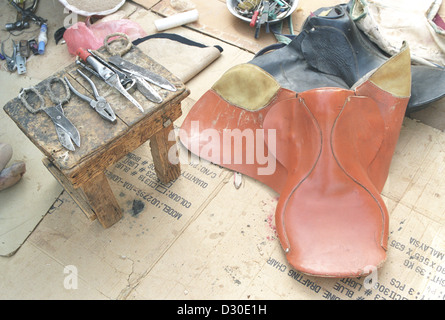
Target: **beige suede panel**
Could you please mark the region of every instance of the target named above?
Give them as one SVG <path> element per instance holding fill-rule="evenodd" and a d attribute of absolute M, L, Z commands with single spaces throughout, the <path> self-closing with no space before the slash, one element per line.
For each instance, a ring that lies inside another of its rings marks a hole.
<path fill-rule="evenodd" d="M 279 83 L 269 74 L 257 66 L 250 64 L 241 64 L 230 69 L 213 85 L 212 89 L 224 99 L 233 105 L 252 111 L 260 109 L 268 105 L 280 88 Z"/>
<path fill-rule="evenodd" d="M 392 57 L 379 68 L 370 76 L 369 80 L 383 90 L 388 92 L 397 97 L 410 97 L 411 93 L 411 67 L 410 69 L 411 62 L 410 51 L 408 45 L 404 44 L 399 54 Z"/>

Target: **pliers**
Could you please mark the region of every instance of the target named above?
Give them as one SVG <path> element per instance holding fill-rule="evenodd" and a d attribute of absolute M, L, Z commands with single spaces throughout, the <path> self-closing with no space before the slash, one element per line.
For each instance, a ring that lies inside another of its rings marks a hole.
<path fill-rule="evenodd" d="M 1 50 L 2 54 L 5 58 L 8 71 L 13 72 L 17 69 L 17 45 L 16 47 L 14 40 L 13 43 L 13 55 L 11 56 L 6 55 L 4 51 L 4 40 L 1 44 Z"/>
<path fill-rule="evenodd" d="M 110 105 L 104 97 L 100 96 L 96 87 L 93 81 L 81 71 L 77 70 L 80 75 L 86 79 L 89 83 L 93 91 L 96 100 L 94 100 L 89 97 L 82 94 L 75 89 L 66 77 L 64 78 L 72 92 L 82 99 L 88 102 L 91 108 L 92 108 L 102 117 L 107 120 L 111 122 L 116 122 L 116 116 L 113 110 Z"/>

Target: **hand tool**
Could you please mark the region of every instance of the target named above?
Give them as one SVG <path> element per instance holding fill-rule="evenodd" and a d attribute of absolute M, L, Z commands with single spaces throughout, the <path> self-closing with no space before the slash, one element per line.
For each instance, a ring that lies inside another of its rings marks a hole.
<path fill-rule="evenodd" d="M 17 70 L 18 74 L 22 74 L 26 73 L 26 58 L 21 55 L 20 50 L 19 44 L 17 44 L 13 39 L 12 41 L 13 52 L 12 56 L 9 56 L 5 54 L 4 49 L 4 42 L 2 42 L 1 46 L 1 50 L 2 54 L 5 58 L 8 71 L 13 72 Z"/>
<path fill-rule="evenodd" d="M 61 78 L 53 77 L 48 81 L 46 90 L 48 91 L 51 101 L 56 105 L 47 107 L 44 98 L 35 87 L 25 88 L 21 90 L 18 97 L 29 112 L 35 114 L 41 111 L 46 113 L 54 123 L 58 138 L 63 147 L 71 151 L 76 151 L 73 143 L 79 147 L 80 147 L 80 135 L 77 129 L 65 115 L 63 109 L 63 104 L 69 101 L 71 96 L 70 94 L 70 90 L 66 82 Z M 59 98 L 51 87 L 54 82 L 61 82 L 66 93 L 65 97 Z M 31 92 L 36 95 L 39 100 L 39 106 L 37 107 L 31 106 L 28 101 L 29 96 L 27 94 Z"/>
<path fill-rule="evenodd" d="M 162 88 L 173 92 L 177 91 L 176 87 L 169 81 L 165 78 L 153 72 L 138 65 L 132 63 L 128 61 L 117 55 L 115 55 L 109 58 L 109 62 L 115 66 L 128 74 L 140 77 L 155 85 L 156 85 Z"/>
<path fill-rule="evenodd" d="M 16 3 L 12 0 L 7 1 L 16 9 L 21 16 L 21 20 L 19 20 L 14 23 L 7 23 L 5 26 L 6 31 L 21 30 L 29 28 L 29 19 L 40 25 L 47 22 L 47 20 L 40 17 L 34 14 L 36 10 L 38 4 L 38 0 L 34 0 L 32 4 L 27 8 L 22 8 Z"/>
<path fill-rule="evenodd" d="M 126 89 L 127 91 L 132 88 L 135 83 L 137 88 L 147 99 L 156 103 L 160 103 L 164 100 L 161 97 L 143 78 L 120 69 L 115 67 L 103 58 L 96 52 L 91 50 L 87 50 L 103 64 L 118 74 L 122 84 Z M 130 86 L 127 85 L 130 84 Z"/>
<path fill-rule="evenodd" d="M 105 81 L 108 85 L 114 88 L 122 94 L 126 98 L 143 112 L 145 111 L 140 104 L 128 93 L 122 85 L 121 80 L 117 73 L 112 70 L 106 66 L 98 60 L 89 52 L 82 48 L 78 48 L 77 55 L 84 61 L 88 62 L 95 70 L 101 79 Z"/>
<path fill-rule="evenodd" d="M 12 56 L 9 56 L 5 54 L 4 49 L 4 40 L 1 44 L 1 50 L 2 54 L 5 58 L 8 71 L 12 72 L 16 71 L 17 67 L 16 60 L 17 53 L 17 49 L 14 42 L 13 43 L 13 52 Z"/>
<path fill-rule="evenodd" d="M 176 87 L 163 77 L 137 65 L 129 62 L 121 57 L 131 49 L 132 45 L 130 38 L 126 34 L 116 33 L 108 36 L 104 41 L 104 45 L 107 50 L 112 56 L 108 62 L 125 74 L 126 76 L 135 81 L 138 91 L 142 93 L 147 99 L 156 103 L 161 103 L 163 100 L 159 94 L 148 82 L 170 91 L 177 91 Z M 117 52 L 110 47 L 110 43 L 107 41 L 114 36 L 121 37 L 127 45 L 124 50 Z"/>
<path fill-rule="evenodd" d="M 260 1 L 253 12 L 253 14 L 249 25 L 252 27 L 255 27 L 257 23 L 258 17 L 260 13 L 261 7 L 262 7 L 263 1 Z"/>
<path fill-rule="evenodd" d="M 90 107 L 94 109 L 100 116 L 109 121 L 114 123 L 116 120 L 116 116 L 113 110 L 107 100 L 99 94 L 97 88 L 92 80 L 87 76 L 79 70 L 77 71 L 84 79 L 88 81 L 93 91 L 96 100 L 94 100 L 89 97 L 82 94 L 73 87 L 69 80 L 65 76 L 64 78 L 71 91 L 79 97 L 89 103 Z"/>
<path fill-rule="evenodd" d="M 26 65 L 26 57 L 22 56 L 22 51 L 21 53 L 19 42 L 17 45 L 13 40 L 13 44 L 15 47 L 16 55 L 15 59 L 16 59 L 17 72 L 19 75 L 24 74 L 27 72 Z"/>
<path fill-rule="evenodd" d="M 260 16 L 257 21 L 256 25 L 255 38 L 257 38 L 258 40 L 260 31 L 262 25 L 266 24 L 268 20 L 269 10 L 269 2 L 267 1 L 263 1 L 263 7 L 262 7 Z"/>
<path fill-rule="evenodd" d="M 101 55 L 96 51 L 94 51 L 90 49 L 86 50 L 94 56 L 97 60 L 105 66 L 110 69 L 117 74 L 123 87 L 128 91 L 136 84 L 136 81 L 130 77 L 127 73 L 123 72 L 112 65 Z"/>
<path fill-rule="evenodd" d="M 28 58 L 30 55 L 30 51 L 29 42 L 26 40 L 20 40 L 19 45 L 19 51 L 21 56 L 25 58 Z"/>

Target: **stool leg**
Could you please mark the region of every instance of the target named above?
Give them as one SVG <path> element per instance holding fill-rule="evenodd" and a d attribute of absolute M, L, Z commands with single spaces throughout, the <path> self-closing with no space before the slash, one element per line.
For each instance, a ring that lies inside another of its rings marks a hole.
<path fill-rule="evenodd" d="M 181 172 L 178 156 L 178 152 L 177 148 L 176 141 L 169 141 L 168 136 L 173 130 L 173 124 L 171 124 L 164 128 L 150 138 L 150 145 L 156 174 L 162 183 L 167 183 L 178 178 Z M 172 163 L 169 159 L 169 154 L 171 158 L 173 156 L 176 163 Z"/>
<path fill-rule="evenodd" d="M 112 191 L 105 174 L 103 172 L 98 175 L 81 186 L 82 189 L 87 199 L 89 204 L 96 215 L 97 218 L 104 228 L 110 227 L 122 218 L 122 212 L 118 203 Z"/>

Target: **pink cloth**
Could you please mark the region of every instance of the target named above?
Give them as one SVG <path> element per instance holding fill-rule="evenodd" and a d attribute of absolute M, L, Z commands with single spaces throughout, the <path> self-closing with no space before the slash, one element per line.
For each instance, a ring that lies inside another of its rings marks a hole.
<path fill-rule="evenodd" d="M 132 41 L 136 39 L 144 37 L 147 35 L 140 25 L 132 21 L 125 19 L 112 21 L 100 22 L 93 24 L 87 24 L 83 22 L 79 22 L 67 29 L 64 34 L 64 39 L 68 47 L 69 53 L 75 55 L 78 48 L 90 49 L 95 50 L 103 46 L 105 37 L 110 34 L 118 32 L 127 34 Z"/>

